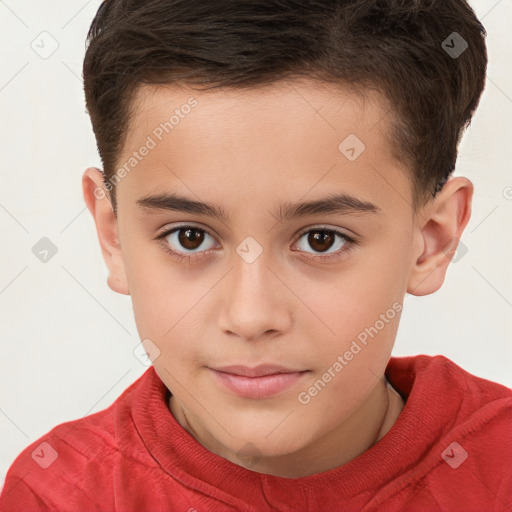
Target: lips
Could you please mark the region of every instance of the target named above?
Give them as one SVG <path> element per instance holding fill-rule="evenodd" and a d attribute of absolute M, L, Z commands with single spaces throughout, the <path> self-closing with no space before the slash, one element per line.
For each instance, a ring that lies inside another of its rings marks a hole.
<path fill-rule="evenodd" d="M 307 375 L 309 371 L 289 369 L 281 366 L 271 365 L 261 365 L 253 368 L 242 366 L 228 366 L 216 368 L 210 368 L 217 383 L 219 383 L 223 389 L 242 397 L 254 399 L 261 399 L 271 397 L 288 389 L 295 385 Z"/>
<path fill-rule="evenodd" d="M 286 367 L 270 364 L 264 364 L 252 368 L 240 365 L 236 365 L 213 368 L 213 370 L 240 376 L 251 377 L 258 377 L 276 374 L 287 373 L 295 373 L 303 371 L 303 370 L 285 368 Z"/>

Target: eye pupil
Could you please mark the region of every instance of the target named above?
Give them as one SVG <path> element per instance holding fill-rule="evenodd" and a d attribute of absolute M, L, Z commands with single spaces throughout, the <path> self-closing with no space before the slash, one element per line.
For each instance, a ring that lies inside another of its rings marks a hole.
<path fill-rule="evenodd" d="M 201 230 L 193 228 L 188 228 L 186 229 L 180 229 L 178 234 L 178 238 L 180 243 L 184 248 L 192 250 L 196 249 L 200 246 L 204 239 L 204 232 Z"/>
<path fill-rule="evenodd" d="M 334 237 L 332 232 L 324 230 L 311 231 L 311 232 L 308 238 L 308 242 L 312 248 L 318 251 L 324 252 L 330 248 L 334 242 Z M 325 242 L 327 241 L 331 242 L 326 247 Z"/>

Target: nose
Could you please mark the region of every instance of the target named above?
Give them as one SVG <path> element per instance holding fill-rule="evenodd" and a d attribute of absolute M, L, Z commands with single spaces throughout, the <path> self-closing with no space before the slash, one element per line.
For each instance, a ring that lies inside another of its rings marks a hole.
<path fill-rule="evenodd" d="M 283 281 L 287 281 L 272 267 L 267 254 L 264 250 L 256 260 L 249 263 L 237 255 L 234 259 L 234 266 L 225 279 L 223 300 L 219 317 L 219 326 L 224 331 L 248 341 L 275 336 L 288 330 L 292 322 L 293 295 Z"/>

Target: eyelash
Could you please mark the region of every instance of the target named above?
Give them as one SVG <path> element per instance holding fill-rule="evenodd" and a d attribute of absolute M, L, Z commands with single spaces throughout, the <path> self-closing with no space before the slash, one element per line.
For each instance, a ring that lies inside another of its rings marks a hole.
<path fill-rule="evenodd" d="M 306 228 L 298 234 L 298 241 L 305 234 L 314 231 L 325 231 L 341 237 L 345 242 L 342 248 L 338 249 L 337 251 L 326 256 L 321 255 L 313 256 L 305 256 L 305 258 L 316 262 L 336 259 L 350 252 L 357 244 L 356 240 L 343 232 L 333 228 L 318 226 L 319 227 Z M 182 225 L 166 231 L 155 238 L 165 251 L 179 262 L 186 260 L 187 263 L 198 258 L 208 257 L 212 249 L 201 252 L 199 256 L 184 254 L 174 250 L 165 242 L 165 238 L 177 231 L 188 228 L 196 229 L 205 232 L 211 237 L 215 239 L 206 229 L 191 225 Z"/>

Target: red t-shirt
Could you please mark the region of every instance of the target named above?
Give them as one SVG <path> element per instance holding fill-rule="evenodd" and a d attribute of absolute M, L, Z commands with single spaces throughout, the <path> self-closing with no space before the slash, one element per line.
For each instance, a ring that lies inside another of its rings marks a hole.
<path fill-rule="evenodd" d="M 175 420 L 168 407 L 169 392 L 151 367 L 108 408 L 92 415 L 59 425 L 25 449 L 10 467 L 0 499 L 0 511 L 132 511 L 136 512 L 181 511 L 185 512 L 266 511 L 372 512 L 417 511 L 510 512 L 512 508 L 512 390 L 493 382 L 473 376 L 443 356 L 420 355 L 413 357 L 391 357 L 385 375 L 406 402 L 402 412 L 388 433 L 370 449 L 343 466 L 317 474 L 299 478 L 277 477 L 248 470 L 209 451 L 198 442 Z"/>

